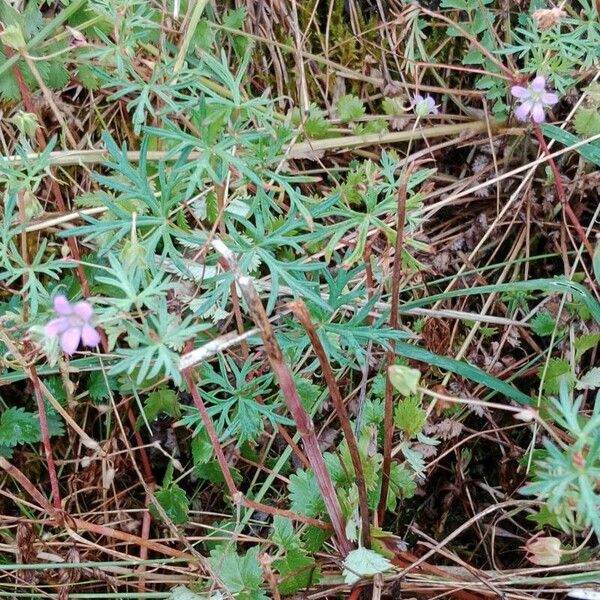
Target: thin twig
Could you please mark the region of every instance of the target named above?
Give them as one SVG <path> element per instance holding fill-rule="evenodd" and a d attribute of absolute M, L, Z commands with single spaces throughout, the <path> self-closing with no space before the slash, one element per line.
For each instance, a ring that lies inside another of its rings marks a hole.
<path fill-rule="evenodd" d="M 399 293 L 402 268 L 402 257 L 404 237 L 404 229 L 406 213 L 407 184 L 414 167 L 414 162 L 405 172 L 398 191 L 397 211 L 396 234 L 392 280 L 391 299 L 389 320 L 390 328 L 395 331 L 400 323 L 399 306 Z M 378 522 L 382 523 L 386 508 L 388 492 L 394 429 L 393 420 L 393 388 L 388 370 L 386 377 L 384 419 L 384 439 L 381 494 L 378 509 Z M 390 347 L 387 353 L 386 362 L 389 368 L 395 360 L 395 345 L 394 340 L 390 340 Z"/>
<path fill-rule="evenodd" d="M 554 160 L 551 155 L 538 123 L 533 122 L 534 131 L 537 139 L 544 154 L 548 159 L 548 163 L 553 174 L 555 188 L 565 214 L 575 229 L 581 241 L 584 245 L 590 256 L 593 260 L 594 251 L 579 220 L 573 211 L 567 199 L 560 173 Z"/>
<path fill-rule="evenodd" d="M 370 523 L 367 493 L 363 467 L 356 439 L 351 425 L 349 416 L 323 346 L 312 322 L 306 306 L 302 300 L 297 300 L 290 303 L 290 308 L 306 330 L 317 357 L 332 400 L 334 404 L 347 444 L 353 467 L 355 471 L 356 483 L 358 490 L 362 537 L 362 544 L 369 549 L 371 543 L 370 536 Z"/>
<path fill-rule="evenodd" d="M 242 274 L 233 254 L 220 239 L 214 239 L 211 244 L 225 259 L 248 306 L 254 321 L 259 328 L 268 359 L 296 425 L 299 434 L 303 441 L 304 449 L 312 467 L 334 529 L 340 550 L 345 556 L 351 549 L 351 545 L 346 536 L 341 508 L 329 473 L 325 464 L 312 421 L 303 406 L 291 373 L 285 361 L 264 308 L 251 279 Z"/>

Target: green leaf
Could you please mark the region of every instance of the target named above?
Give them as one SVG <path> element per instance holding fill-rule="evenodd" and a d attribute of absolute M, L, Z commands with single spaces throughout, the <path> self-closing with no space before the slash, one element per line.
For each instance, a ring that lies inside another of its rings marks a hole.
<path fill-rule="evenodd" d="M 364 105 L 362 100 L 351 94 L 349 94 L 341 97 L 336 104 L 336 113 L 338 117 L 342 122 L 347 123 L 361 118 L 365 113 Z"/>
<path fill-rule="evenodd" d="M 406 396 L 417 393 L 417 388 L 421 374 L 419 370 L 402 365 L 393 365 L 388 368 L 388 375 L 393 386 L 401 395 Z"/>
<path fill-rule="evenodd" d="M 541 126 L 544 135 L 566 146 L 571 146 L 581 141 L 580 138 L 556 126 L 547 124 Z M 600 167 L 600 145 L 598 141 L 577 147 L 575 150 L 582 156 L 589 161 Z"/>
<path fill-rule="evenodd" d="M 149 394 L 144 403 L 144 413 L 148 422 L 152 422 L 158 415 L 163 413 L 168 415 L 173 418 L 179 418 L 181 413 L 177 393 L 173 390 L 165 387 L 161 387 Z"/>
<path fill-rule="evenodd" d="M 387 501 L 387 507 L 389 511 L 394 511 L 396 507 L 398 499 L 408 499 L 413 497 L 417 489 L 417 485 L 414 479 L 414 475 L 405 467 L 395 462 L 391 464 L 390 477 L 390 482 Z"/>
<path fill-rule="evenodd" d="M 222 22 L 224 27 L 232 29 L 239 29 L 243 26 L 247 13 L 246 7 L 241 7 L 233 10 L 229 10 L 224 14 Z"/>
<path fill-rule="evenodd" d="M 182 488 L 175 483 L 171 483 L 155 493 L 155 497 L 162 507 L 169 518 L 176 524 L 184 524 L 188 522 L 189 508 L 189 501 L 185 492 Z M 155 518 L 161 517 L 154 506 L 150 505 L 150 510 Z"/>
<path fill-rule="evenodd" d="M 542 505 L 539 511 L 530 515 L 525 518 L 530 521 L 536 523 L 536 529 L 540 530 L 546 526 L 550 526 L 555 528 L 560 529 L 560 525 L 556 515 L 550 511 L 546 505 Z"/>
<path fill-rule="evenodd" d="M 538 375 L 540 378 L 544 377 L 543 386 L 545 392 L 549 394 L 558 394 L 560 387 L 560 381 L 565 380 L 571 390 L 575 382 L 575 378 L 571 371 L 571 368 L 568 362 L 563 359 L 549 359 L 547 369 L 544 364 L 538 371 Z"/>
<path fill-rule="evenodd" d="M 207 596 L 203 593 L 202 594 L 198 594 L 194 592 L 185 586 L 179 585 L 170 590 L 169 596 L 166 600 L 207 600 Z"/>
<path fill-rule="evenodd" d="M 385 114 L 392 116 L 397 116 L 406 113 L 406 109 L 404 106 L 402 97 L 393 97 L 389 98 L 385 97 L 382 102 L 382 107 Z"/>
<path fill-rule="evenodd" d="M 90 373 L 87 386 L 90 398 L 95 402 L 99 403 L 110 397 L 110 390 L 115 390 L 118 384 L 113 378 L 109 378 L 100 370 L 95 370 Z M 106 380 L 107 378 L 111 389 L 107 388 Z"/>
<path fill-rule="evenodd" d="M 556 326 L 556 320 L 550 313 L 546 312 L 537 313 L 530 323 L 532 331 L 536 334 L 540 336 L 548 336 L 552 335 Z"/>
<path fill-rule="evenodd" d="M 331 536 L 331 532 L 319 527 L 308 525 L 305 530 L 302 539 L 304 547 L 308 552 L 314 553 L 320 551 L 325 543 Z"/>
<path fill-rule="evenodd" d="M 43 382 L 50 392 L 59 403 L 64 406 L 67 400 L 67 395 L 65 389 L 64 382 L 60 376 L 51 376 L 53 377 L 44 378 Z"/>
<path fill-rule="evenodd" d="M 210 24 L 207 19 L 201 19 L 198 24 L 193 37 L 195 43 L 197 47 L 203 50 L 209 50 L 214 42 L 215 38 L 213 30 Z"/>
<path fill-rule="evenodd" d="M 402 342 L 396 342 L 395 349 L 396 353 L 402 356 L 444 369 L 483 385 L 521 404 L 531 404 L 531 398 L 513 386 L 495 377 L 490 375 L 484 371 L 465 362 L 438 355 L 425 349 Z"/>
<path fill-rule="evenodd" d="M 291 505 L 291 510 L 310 517 L 317 517 L 325 512 L 325 504 L 314 474 L 312 471 L 305 471 L 299 470 L 297 473 L 290 476 L 290 481 L 288 488 Z"/>
<path fill-rule="evenodd" d="M 5 27 L 3 32 L 0 34 L 0 38 L 3 44 L 13 49 L 21 49 L 25 48 L 26 44 L 21 28 L 17 25 L 12 24 Z"/>
<path fill-rule="evenodd" d="M 221 545 L 211 551 L 209 561 L 212 567 L 217 573 L 230 594 L 234 594 L 237 600 L 267 600 L 267 596 L 261 591 L 262 574 L 258 556 L 260 550 L 258 546 L 252 547 L 243 556 L 239 556 L 230 545 Z"/>
<path fill-rule="evenodd" d="M 575 339 L 574 345 L 576 352 L 575 358 L 577 363 L 581 359 L 584 354 L 589 350 L 596 347 L 600 342 L 600 333 L 593 333 L 589 334 L 585 334 Z"/>
<path fill-rule="evenodd" d="M 205 464 L 213 458 L 214 450 L 213 445 L 206 429 L 202 429 L 199 433 L 192 438 L 191 446 L 193 462 L 195 467 Z"/>
<path fill-rule="evenodd" d="M 34 443 L 41 440 L 41 434 L 38 415 L 36 414 L 27 412 L 22 408 L 11 407 L 5 410 L 0 416 L 0 444 L 4 446 L 13 447 L 19 444 Z"/>
<path fill-rule="evenodd" d="M 300 542 L 298 537 L 294 531 L 293 524 L 289 518 L 276 515 L 273 520 L 273 531 L 272 538 L 273 542 L 286 551 L 299 548 L 300 546 Z"/>
<path fill-rule="evenodd" d="M 440 8 L 446 8 L 462 10 L 469 10 L 469 5 L 467 0 L 442 0 L 440 3 Z"/>
<path fill-rule="evenodd" d="M 574 127 L 577 134 L 583 137 L 590 137 L 600 133 L 600 112 L 594 108 L 580 107 L 576 112 L 574 119 Z"/>
<path fill-rule="evenodd" d="M 280 593 L 284 596 L 288 596 L 294 594 L 303 588 L 307 588 L 319 581 L 320 577 L 320 570 L 317 566 L 314 560 L 298 549 L 293 549 L 287 552 L 286 557 L 273 561 L 273 567 L 279 572 L 280 580 L 278 586 Z"/>
<path fill-rule="evenodd" d="M 101 83 L 93 69 L 89 66 L 84 64 L 78 67 L 76 73 L 77 78 L 84 88 L 91 91 L 95 91 L 100 87 Z"/>
<path fill-rule="evenodd" d="M 319 399 L 323 390 L 320 386 L 312 382 L 307 378 L 295 375 L 294 380 L 298 393 L 298 394 L 305 409 L 310 412 L 315 404 Z"/>
<path fill-rule="evenodd" d="M 600 387 L 600 367 L 594 367 L 587 372 L 584 376 L 580 378 L 576 385 L 576 389 L 580 390 L 589 389 L 595 389 Z"/>
<path fill-rule="evenodd" d="M 351 585 L 355 584 L 363 577 L 371 576 L 391 570 L 393 566 L 389 560 L 373 551 L 365 548 L 359 548 L 350 552 L 346 557 L 343 564 L 344 566 L 343 573 L 346 584 Z"/>
<path fill-rule="evenodd" d="M 592 260 L 593 265 L 594 275 L 597 283 L 600 283 L 600 244 L 597 244 L 594 250 L 593 261 Z"/>
<path fill-rule="evenodd" d="M 426 421 L 426 412 L 422 407 L 419 399 L 415 395 L 401 400 L 396 407 L 394 415 L 394 422 L 397 428 L 404 432 L 406 439 L 412 438 L 422 431 Z"/>

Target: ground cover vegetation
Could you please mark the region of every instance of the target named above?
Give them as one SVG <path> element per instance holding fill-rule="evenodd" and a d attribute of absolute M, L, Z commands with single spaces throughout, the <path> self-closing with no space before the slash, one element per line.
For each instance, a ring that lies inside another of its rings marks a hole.
<path fill-rule="evenodd" d="M 592 597 L 600 579 L 600 437 L 599 296 L 600 29 L 597 1 L 509 0 L 275 0 L 271 2 L 189 0 L 1 0 L 0 10 L 0 570 L 1 598 L 163 598 L 172 600 L 293 598 L 487 598 Z"/>

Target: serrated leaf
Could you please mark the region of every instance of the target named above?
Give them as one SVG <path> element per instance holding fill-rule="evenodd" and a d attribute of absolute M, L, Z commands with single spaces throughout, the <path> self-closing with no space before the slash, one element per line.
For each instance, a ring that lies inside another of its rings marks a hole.
<path fill-rule="evenodd" d="M 84 88 L 91 91 L 95 91 L 100 87 L 101 83 L 99 79 L 94 71 L 90 66 L 83 64 L 78 67 L 76 73 L 77 78 Z"/>
<path fill-rule="evenodd" d="M 560 529 L 560 525 L 558 519 L 556 515 L 550 511 L 546 505 L 542 505 L 539 511 L 527 516 L 526 519 L 532 522 L 536 523 L 536 529 L 542 529 L 546 526 L 550 526 L 555 528 Z"/>
<path fill-rule="evenodd" d="M 10 447 L 13 447 L 19 444 L 34 443 L 40 441 L 41 437 L 39 422 L 37 415 L 33 413 L 27 412 L 22 408 L 11 407 L 3 411 L 0 417 L 0 444 Z"/>
<path fill-rule="evenodd" d="M 406 112 L 406 108 L 404 107 L 403 98 L 401 97 L 391 97 L 389 98 L 385 97 L 382 102 L 382 106 L 383 110 L 386 115 L 395 116 L 403 114 Z"/>
<path fill-rule="evenodd" d="M 387 501 L 387 508 L 391 511 L 395 510 L 398 499 L 408 499 L 413 497 L 418 486 L 414 480 L 414 475 L 406 468 L 400 464 L 393 462 L 390 471 L 390 482 Z"/>
<path fill-rule="evenodd" d="M 595 389 L 600 387 L 600 367 L 594 367 L 587 372 L 584 376 L 580 378 L 576 385 L 576 389 L 580 390 L 591 389 Z"/>
<path fill-rule="evenodd" d="M 144 403 L 144 413 L 148 422 L 152 421 L 160 414 L 166 414 L 173 418 L 179 418 L 181 413 L 177 393 L 173 390 L 165 387 L 161 387 L 149 394 Z"/>
<path fill-rule="evenodd" d="M 394 413 L 394 423 L 398 429 L 403 431 L 407 439 L 413 438 L 422 431 L 425 424 L 426 414 L 421 405 L 421 401 L 415 396 L 410 396 L 409 398 L 405 398 L 399 402 Z"/>
<path fill-rule="evenodd" d="M 537 313 L 530 323 L 532 331 L 540 336 L 548 336 L 552 335 L 556 326 L 556 320 L 550 313 L 546 312 L 540 312 L 542 313 Z"/>
<path fill-rule="evenodd" d="M 242 7 L 235 9 L 227 11 L 223 17 L 222 23 L 224 27 L 235 29 L 239 29 L 243 26 L 247 13 L 246 7 Z"/>
<path fill-rule="evenodd" d="M 362 578 L 371 576 L 391 570 L 393 566 L 389 560 L 373 551 L 365 548 L 359 548 L 350 552 L 346 557 L 343 563 L 344 567 L 343 574 L 346 584 L 353 585 Z"/>
<path fill-rule="evenodd" d="M 338 117 L 342 122 L 347 123 L 361 118 L 365 113 L 364 105 L 362 100 L 351 94 L 349 94 L 341 97 L 336 104 L 336 113 Z"/>
<path fill-rule="evenodd" d="M 63 380 L 58 376 L 51 376 L 53 377 L 44 378 L 43 382 L 52 395 L 61 405 L 65 405 L 67 400 L 67 396 Z"/>
<path fill-rule="evenodd" d="M 320 577 L 320 570 L 316 565 L 315 561 L 299 549 L 292 549 L 285 557 L 274 561 L 273 566 L 279 573 L 279 580 L 278 589 L 283 596 L 288 596 L 294 594 L 303 588 L 307 588 L 319 581 Z"/>
<path fill-rule="evenodd" d="M 180 486 L 175 483 L 170 483 L 169 485 L 160 490 L 155 493 L 155 497 L 162 507 L 169 518 L 176 524 L 184 524 L 188 522 L 189 508 L 189 501 L 185 492 Z M 154 505 L 150 505 L 150 510 L 155 518 L 161 518 Z"/>
<path fill-rule="evenodd" d="M 214 449 L 208 433 L 206 429 L 202 429 L 199 433 L 192 438 L 191 448 L 192 452 L 193 462 L 195 467 L 206 463 L 213 458 Z"/>
<path fill-rule="evenodd" d="M 558 394 L 560 387 L 560 381 L 563 379 L 571 390 L 575 382 L 575 378 L 571 371 L 571 367 L 567 361 L 560 359 L 549 359 L 547 368 L 544 373 L 545 366 L 542 366 L 538 371 L 538 375 L 540 378 L 544 377 L 544 391 L 549 394 Z"/>
<path fill-rule="evenodd" d="M 307 526 L 302 539 L 304 548 L 311 553 L 315 553 L 322 549 L 324 544 L 331 536 L 331 532 L 316 526 Z"/>
<path fill-rule="evenodd" d="M 103 401 L 110 397 L 110 390 L 116 390 L 117 384 L 112 378 L 108 378 L 110 388 L 107 386 L 106 379 L 102 371 L 98 370 L 90 373 L 88 380 L 88 392 L 90 397 L 94 402 L 98 403 Z"/>
<path fill-rule="evenodd" d="M 250 600 L 268 599 L 260 588 L 262 580 L 262 573 L 258 558 L 259 550 L 258 546 L 249 549 L 244 556 L 239 556 L 230 545 L 221 545 L 211 551 L 209 561 L 212 567 L 217 573 L 230 594 L 235 594 L 237 599 Z"/>
<path fill-rule="evenodd" d="M 209 50 L 214 42 L 215 38 L 213 30 L 210 24 L 207 19 L 201 19 L 198 24 L 193 37 L 195 43 L 198 48 L 205 50 Z"/>
<path fill-rule="evenodd" d="M 311 411 L 313 407 L 320 397 L 322 391 L 321 387 L 304 377 L 299 376 L 295 376 L 294 381 L 303 406 L 307 411 Z"/>
<path fill-rule="evenodd" d="M 273 542 L 286 551 L 299 548 L 300 546 L 300 542 L 298 537 L 294 531 L 293 523 L 289 518 L 278 515 L 276 515 L 273 520 L 273 531 L 272 538 Z"/>
<path fill-rule="evenodd" d="M 291 510 L 310 517 L 316 517 L 325 512 L 325 506 L 324 501 L 313 472 L 300 470 L 296 474 L 292 474 L 288 486 L 289 495 L 291 503 Z"/>
<path fill-rule="evenodd" d="M 600 113 L 596 108 L 580 107 L 576 112 L 574 119 L 574 126 L 576 133 L 584 137 L 590 137 L 600 133 Z"/>
<path fill-rule="evenodd" d="M 200 595 L 192 591 L 187 587 L 182 585 L 178 585 L 170 590 L 169 596 L 167 600 L 206 600 L 209 598 L 204 594 Z"/>
<path fill-rule="evenodd" d="M 575 339 L 574 345 L 576 352 L 575 358 L 577 363 L 585 353 L 589 350 L 596 347 L 600 342 L 600 333 L 592 333 L 590 334 L 583 335 Z"/>

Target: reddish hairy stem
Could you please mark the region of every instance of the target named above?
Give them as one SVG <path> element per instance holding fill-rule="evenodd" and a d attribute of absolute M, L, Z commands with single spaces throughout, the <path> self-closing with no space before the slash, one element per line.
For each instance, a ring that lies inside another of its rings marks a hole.
<path fill-rule="evenodd" d="M 211 418 L 193 380 L 191 372 L 188 370 L 183 373 L 188 389 L 199 412 L 211 442 L 231 498 L 235 498 L 238 493 L 238 490 L 232 476 L 217 433 L 215 429 Z"/>
<path fill-rule="evenodd" d="M 307 523 L 322 528 L 328 529 L 329 525 L 322 521 L 303 516 L 287 510 L 272 507 L 247 499 L 243 495 L 238 489 L 233 479 L 219 438 L 211 418 L 193 380 L 190 370 L 183 371 L 183 373 L 186 384 L 195 404 L 199 411 L 214 449 L 218 464 L 222 472 L 228 491 L 234 502 L 251 509 L 261 511 L 270 514 L 284 516 L 294 520 Z"/>
<path fill-rule="evenodd" d="M 402 258 L 407 192 L 407 183 L 414 167 L 410 165 L 406 172 L 398 192 L 396 232 L 394 262 L 392 274 L 392 284 L 389 323 L 392 330 L 397 329 L 400 321 L 399 312 L 399 292 L 402 267 Z M 391 465 L 391 456 L 394 431 L 393 414 L 393 389 L 388 371 L 386 375 L 384 414 L 384 439 L 381 492 L 378 509 L 378 521 L 380 525 L 383 521 L 387 503 Z M 395 342 L 390 339 L 390 347 L 386 356 L 386 363 L 388 367 L 392 366 L 395 356 Z"/>
<path fill-rule="evenodd" d="M 285 361 L 262 303 L 250 278 L 242 274 L 232 253 L 220 240 L 214 239 L 212 245 L 225 259 L 249 308 L 252 318 L 260 331 L 266 353 L 273 372 L 279 384 L 289 410 L 295 422 L 298 433 L 302 439 L 306 455 L 311 465 L 334 529 L 340 550 L 345 556 L 353 548 L 346 536 L 344 523 L 340 505 L 329 473 L 325 464 L 312 421 L 303 406 L 291 373 Z"/>
<path fill-rule="evenodd" d="M 563 209 L 564 213 L 575 229 L 580 240 L 593 260 L 594 251 L 580 222 L 568 202 L 561 177 L 555 161 L 550 155 L 550 151 L 544 138 L 539 124 L 533 121 L 534 132 L 542 150 L 547 157 L 549 165 L 553 174 L 554 182 L 557 193 Z"/>
<path fill-rule="evenodd" d="M 338 387 L 333 372 L 329 363 L 323 346 L 312 322 L 306 306 L 302 300 L 297 300 L 290 303 L 290 308 L 306 330 L 319 362 L 344 435 L 347 442 L 350 455 L 356 478 L 356 483 L 358 490 L 362 537 L 362 544 L 369 549 L 371 543 L 370 534 L 370 522 L 367 493 L 363 468 L 356 439 L 350 423 L 349 416 Z"/>
<path fill-rule="evenodd" d="M 47 420 L 44 399 L 41 391 L 40 382 L 34 366 L 29 368 L 30 374 L 30 378 L 32 382 L 37 403 L 43 445 L 45 453 L 48 469 L 54 507 L 58 510 L 62 509 L 60 490 L 55 463 L 53 457 Z"/>

